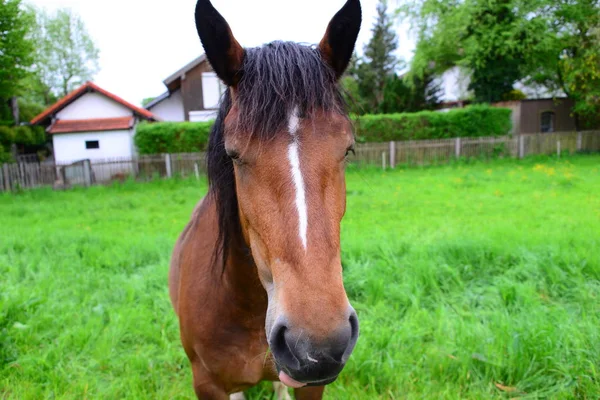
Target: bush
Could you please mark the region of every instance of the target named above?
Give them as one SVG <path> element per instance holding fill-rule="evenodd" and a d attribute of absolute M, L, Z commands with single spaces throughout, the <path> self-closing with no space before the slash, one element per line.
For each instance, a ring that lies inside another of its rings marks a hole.
<path fill-rule="evenodd" d="M 205 151 L 207 145 L 210 132 L 213 122 L 159 122 L 157 123 L 142 123 L 138 125 L 135 137 L 135 143 L 140 154 L 179 153 Z"/>
<path fill-rule="evenodd" d="M 509 133 L 511 126 L 511 111 L 507 109 L 478 105 L 460 109 L 450 110 L 446 112 L 434 111 L 423 111 L 415 113 L 384 114 L 378 115 L 365 115 L 358 118 L 356 127 L 357 139 L 361 142 L 375 142 L 413 140 L 436 139 L 463 137 L 503 136 Z"/>
<path fill-rule="evenodd" d="M 467 137 L 500 136 L 508 134 L 511 128 L 511 109 L 498 108 L 482 105 L 477 105 L 461 109 L 450 110 L 446 112 L 434 111 L 423 111 L 415 113 L 384 114 L 359 116 L 352 118 L 356 125 L 357 141 L 362 142 L 376 142 Z M 148 154 L 194 152 L 206 150 L 208 139 L 213 122 L 202 122 L 198 123 L 184 122 L 177 123 L 171 122 L 143 123 L 138 126 L 135 138 L 135 142 L 140 154 Z"/>

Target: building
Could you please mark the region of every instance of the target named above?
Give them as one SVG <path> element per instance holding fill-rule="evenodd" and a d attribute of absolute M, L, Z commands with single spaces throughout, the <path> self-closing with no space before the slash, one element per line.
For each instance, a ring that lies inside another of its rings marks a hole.
<path fill-rule="evenodd" d="M 168 90 L 144 107 L 163 121 L 208 121 L 216 118 L 220 98 L 226 87 L 213 71 L 205 55 L 201 55 L 174 73 L 163 81 Z"/>
<path fill-rule="evenodd" d="M 103 89 L 91 82 L 87 82 L 58 101 L 33 119 L 30 124 L 43 126 L 52 139 L 53 156 L 55 164 L 67 164 L 82 160 L 89 160 L 92 164 L 96 161 L 120 158 L 130 159 L 136 155 L 134 139 L 137 124 L 141 121 L 155 121 L 159 119 L 146 109 L 138 107 Z"/>

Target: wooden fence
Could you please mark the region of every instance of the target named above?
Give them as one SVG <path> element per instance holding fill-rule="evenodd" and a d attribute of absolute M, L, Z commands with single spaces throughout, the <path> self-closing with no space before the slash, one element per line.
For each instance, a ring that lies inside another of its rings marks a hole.
<path fill-rule="evenodd" d="M 523 157 L 536 154 L 554 154 L 582 152 L 600 152 L 600 131 L 589 131 L 585 132 L 566 132 L 497 137 L 465 138 L 357 144 L 354 156 L 350 156 L 350 161 L 358 166 L 373 165 L 390 168 L 400 165 L 427 165 L 449 162 L 458 158 L 472 158 Z M 48 186 L 56 188 L 66 188 L 76 185 L 88 186 L 132 179 L 143 181 L 160 178 L 196 176 L 198 178 L 206 172 L 205 153 L 181 153 L 171 154 L 148 155 L 131 158 L 100 160 L 83 160 L 66 165 L 40 163 L 29 157 L 20 158 L 17 163 L 3 165 L 0 169 L 0 191 L 5 191 Z"/>

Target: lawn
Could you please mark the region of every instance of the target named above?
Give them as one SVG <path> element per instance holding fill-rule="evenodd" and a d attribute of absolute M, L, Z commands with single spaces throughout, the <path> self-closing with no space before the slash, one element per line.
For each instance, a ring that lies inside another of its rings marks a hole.
<path fill-rule="evenodd" d="M 589 399 L 600 398 L 600 156 L 499 160 L 486 163 L 458 163 L 452 166 L 392 170 L 348 170 L 348 209 L 343 224 L 342 242 L 346 287 L 361 322 L 361 338 L 342 376 L 326 392 L 326 399 L 401 399 L 574 398 Z M 131 183 L 59 192 L 44 189 L 0 196 L 0 399 L 193 399 L 190 368 L 179 342 L 177 324 L 168 299 L 166 279 L 171 249 L 198 199 L 207 191 L 205 181 L 172 180 L 141 184 Z M 269 398 L 269 385 L 263 385 L 251 392 L 251 398 Z"/>

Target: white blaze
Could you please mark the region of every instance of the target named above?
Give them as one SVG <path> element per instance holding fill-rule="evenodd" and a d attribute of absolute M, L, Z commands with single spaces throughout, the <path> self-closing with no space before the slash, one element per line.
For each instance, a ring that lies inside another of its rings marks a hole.
<path fill-rule="evenodd" d="M 298 142 L 296 135 L 300 121 L 298 115 L 298 109 L 295 107 L 289 118 L 288 125 L 289 133 L 295 138 L 288 148 L 288 158 L 290 162 L 293 181 L 294 183 L 296 195 L 295 199 L 299 220 L 299 236 L 306 251 L 307 247 L 307 210 L 303 177 L 300 168 Z"/>

